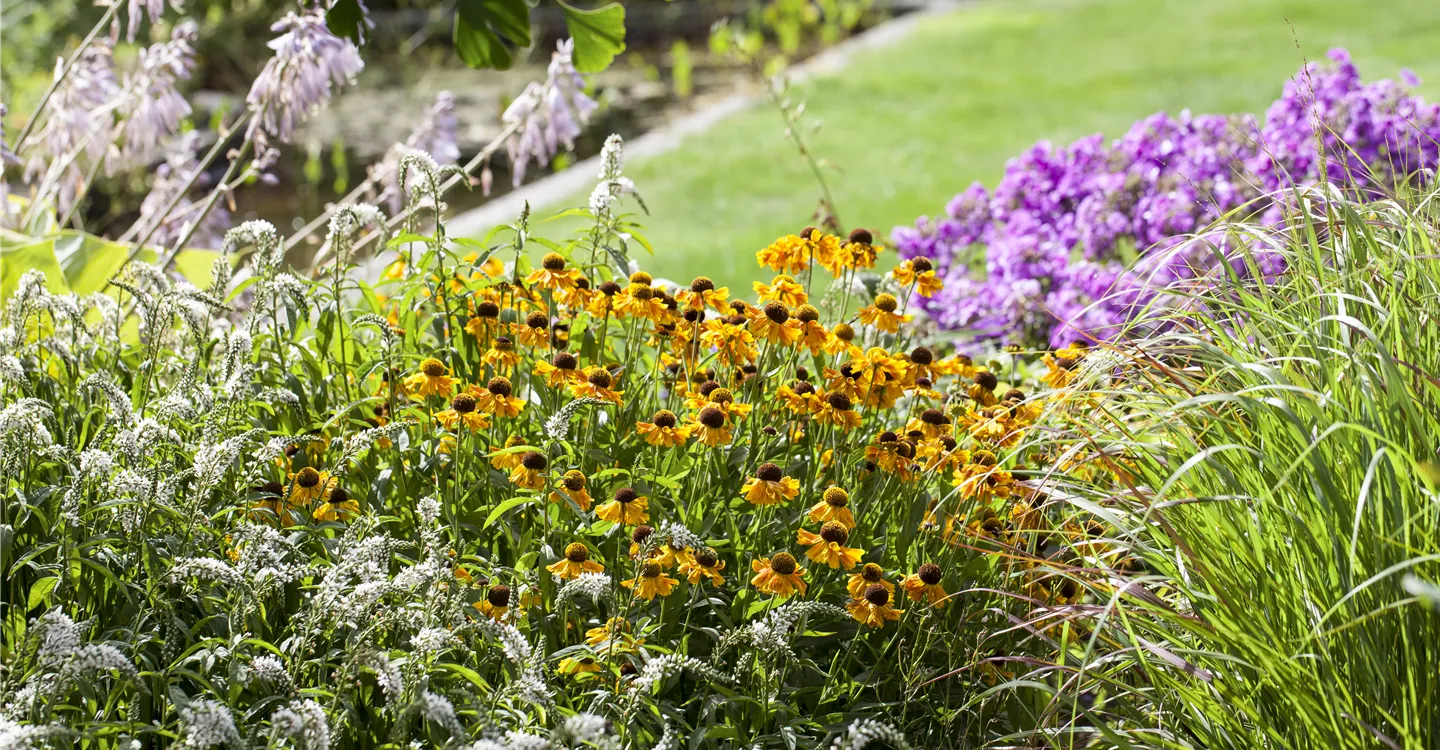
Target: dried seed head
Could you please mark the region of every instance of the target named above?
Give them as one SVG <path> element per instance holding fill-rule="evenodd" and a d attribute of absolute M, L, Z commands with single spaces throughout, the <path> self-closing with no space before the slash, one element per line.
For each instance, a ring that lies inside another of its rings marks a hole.
<path fill-rule="evenodd" d="M 584 473 L 578 470 L 573 469 L 566 472 L 563 476 L 562 482 L 566 490 L 573 493 L 583 490 L 586 486 L 587 479 Z"/>
<path fill-rule="evenodd" d="M 788 307 L 783 303 L 776 301 L 770 301 L 765 304 L 763 310 L 766 317 L 771 321 L 778 324 L 782 324 L 788 321 L 790 317 L 790 312 Z"/>
<path fill-rule="evenodd" d="M 608 297 L 613 297 L 621 291 L 620 285 L 616 282 L 607 280 L 601 283 L 598 288 L 601 293 Z"/>
<path fill-rule="evenodd" d="M 869 603 L 877 607 L 884 606 L 889 603 L 890 597 L 889 591 L 882 585 L 877 583 L 868 586 L 864 592 L 864 599 Z"/>
<path fill-rule="evenodd" d="M 859 244 L 868 245 L 873 244 L 873 235 L 869 230 L 862 228 L 855 228 L 849 235 L 850 242 Z"/>
<path fill-rule="evenodd" d="M 770 561 L 770 567 L 773 572 L 780 575 L 791 575 L 795 573 L 798 568 L 798 564 L 794 556 L 787 552 L 779 552 L 772 557 Z"/>
<path fill-rule="evenodd" d="M 522 455 L 521 463 L 527 469 L 534 471 L 544 470 L 548 465 L 548 460 L 544 454 L 536 451 L 529 451 Z"/>
<path fill-rule="evenodd" d="M 563 370 L 575 370 L 578 365 L 578 359 L 573 353 L 561 351 L 557 353 L 552 359 L 552 365 L 558 369 Z"/>
<path fill-rule="evenodd" d="M 508 586 L 501 584 L 492 585 L 487 594 L 487 601 L 494 607 L 508 607 L 511 596 L 511 590 Z"/>
<path fill-rule="evenodd" d="M 492 301 L 486 300 L 478 303 L 476 307 L 476 313 L 478 317 L 491 319 L 498 318 L 500 311 L 499 305 Z"/>
<path fill-rule="evenodd" d="M 771 462 L 765 462 L 759 466 L 756 473 L 756 477 L 762 481 L 773 482 L 779 482 L 783 477 L 783 473 L 781 467 Z"/>
<path fill-rule="evenodd" d="M 828 542 L 843 545 L 848 541 L 848 531 L 845 526 L 837 522 L 832 521 L 824 524 L 820 531 L 821 538 Z"/>
<path fill-rule="evenodd" d="M 998 385 L 998 378 L 993 372 L 987 371 L 982 371 L 975 376 L 974 381 L 977 385 L 988 391 L 993 391 Z"/>
<path fill-rule="evenodd" d="M 875 307 L 880 310 L 887 313 L 892 313 L 896 311 L 899 305 L 898 300 L 894 296 L 887 293 L 883 293 L 876 296 L 874 303 Z"/>
<path fill-rule="evenodd" d="M 614 500 L 622 504 L 628 504 L 639 498 L 638 493 L 633 487 L 623 487 L 616 489 L 613 495 Z"/>
<path fill-rule="evenodd" d="M 445 375 L 445 366 L 440 360 L 433 358 L 427 358 L 420 364 L 420 369 L 423 374 L 429 377 L 439 377 Z"/>
<path fill-rule="evenodd" d="M 942 575 L 942 569 L 936 564 L 927 562 L 919 567 L 917 573 L 920 580 L 927 585 L 936 585 L 941 581 Z"/>
<path fill-rule="evenodd" d="M 583 563 L 588 561 L 589 557 L 589 550 L 583 543 L 577 542 L 573 542 L 566 546 L 564 553 L 566 560 L 576 563 Z"/>
<path fill-rule="evenodd" d="M 823 494 L 823 499 L 826 504 L 832 507 L 839 508 L 843 508 L 848 506 L 849 498 L 848 492 L 842 488 L 838 487 L 829 487 Z"/>
<path fill-rule="evenodd" d="M 938 426 L 946 424 L 950 421 L 939 409 L 925 409 L 920 416 L 923 423 Z"/>
<path fill-rule="evenodd" d="M 843 412 L 853 409 L 853 403 L 849 397 L 837 391 L 832 391 L 826 395 L 825 399 L 828 405 L 834 410 Z"/>
<path fill-rule="evenodd" d="M 913 363 L 924 366 L 930 365 L 934 360 L 933 352 L 928 347 L 920 346 L 911 351 L 910 358 Z"/>
<path fill-rule="evenodd" d="M 491 379 L 487 384 L 487 391 L 495 396 L 507 397 L 511 396 L 513 392 L 513 388 L 511 383 L 506 377 L 498 376 Z"/>
<path fill-rule="evenodd" d="M 695 560 L 701 567 L 708 568 L 712 568 L 719 563 L 718 553 L 712 548 L 707 546 L 699 550 L 695 554 Z"/>

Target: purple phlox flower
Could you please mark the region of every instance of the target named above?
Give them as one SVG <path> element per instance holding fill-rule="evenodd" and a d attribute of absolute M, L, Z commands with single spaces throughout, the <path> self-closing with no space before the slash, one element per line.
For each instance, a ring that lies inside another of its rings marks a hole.
<path fill-rule="evenodd" d="M 162 140 L 176 134 L 181 121 L 193 111 L 188 102 L 177 89 L 178 82 L 189 78 L 194 66 L 194 51 L 191 45 L 199 30 L 194 22 L 187 21 L 175 26 L 170 40 L 141 50 L 137 67 L 124 81 L 126 97 L 121 114 L 125 117 L 121 139 L 122 145 L 118 161 L 121 166 L 147 161 Z"/>
<path fill-rule="evenodd" d="M 261 142 L 266 134 L 284 142 L 289 141 L 302 121 L 328 101 L 337 87 L 353 81 L 365 65 L 351 40 L 338 38 L 328 30 L 322 11 L 312 10 L 303 14 L 289 13 L 270 28 L 279 35 L 267 44 L 275 53 L 256 78 L 246 98 L 247 105 L 255 117 L 251 127 Z"/>
<path fill-rule="evenodd" d="M 558 43 L 547 71 L 547 78 L 543 83 L 531 82 L 503 113 L 502 120 L 508 126 L 517 126 L 518 130 L 507 139 L 507 151 L 512 165 L 513 185 L 522 185 L 530 160 L 545 167 L 562 146 L 569 150 L 599 105 L 585 93 L 585 80 L 573 66 L 573 39 L 565 39 Z"/>

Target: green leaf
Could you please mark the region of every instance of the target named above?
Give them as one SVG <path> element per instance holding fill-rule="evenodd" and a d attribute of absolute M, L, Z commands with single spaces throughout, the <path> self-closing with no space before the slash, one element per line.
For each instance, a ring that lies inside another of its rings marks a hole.
<path fill-rule="evenodd" d="M 516 507 L 527 504 L 533 503 L 536 499 L 531 497 L 513 497 L 501 503 L 494 509 L 490 513 L 483 525 L 482 528 L 487 528 L 494 524 L 503 514 Z"/>
<path fill-rule="evenodd" d="M 27 598 L 27 609 L 34 609 L 44 602 L 59 583 L 59 577 L 46 577 L 38 580 L 32 585 Z"/>
<path fill-rule="evenodd" d="M 365 33 L 367 29 L 365 16 L 358 0 L 333 0 L 333 4 L 326 13 L 326 24 L 329 30 L 336 36 L 349 39 L 358 45 L 363 44 L 365 40 Z"/>
<path fill-rule="evenodd" d="M 584 73 L 600 72 L 609 66 L 617 54 L 625 50 L 625 9 L 618 3 L 611 3 L 593 10 L 584 10 L 575 8 L 561 0 L 560 4 L 565 12 L 567 28 L 574 41 L 573 61 L 577 71 Z"/>
<path fill-rule="evenodd" d="M 61 267 L 71 291 L 81 296 L 103 289 L 111 277 L 121 269 L 133 246 L 71 230 L 61 232 L 55 237 L 54 251 L 56 259 Z"/>
<path fill-rule="evenodd" d="M 45 272 L 49 289 L 53 292 L 62 293 L 69 290 L 65 287 L 64 276 L 56 259 L 54 249 L 54 238 L 35 239 L 21 234 L 7 231 L 0 234 L 0 301 L 9 298 L 24 272 L 35 269 Z"/>
<path fill-rule="evenodd" d="M 505 42 L 524 48 L 530 44 L 529 6 L 522 0 L 459 0 L 454 35 L 457 52 L 465 63 L 473 68 L 508 69 L 512 63 L 512 54 Z"/>

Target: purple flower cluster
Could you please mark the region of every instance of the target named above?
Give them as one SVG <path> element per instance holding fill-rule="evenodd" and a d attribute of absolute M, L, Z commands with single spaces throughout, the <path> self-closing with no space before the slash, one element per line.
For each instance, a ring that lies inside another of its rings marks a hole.
<path fill-rule="evenodd" d="M 920 303 L 944 328 L 969 330 L 979 338 L 1029 346 L 1062 346 L 1075 340 L 1108 339 L 1166 285 L 1207 272 L 1217 257 L 1208 244 L 1186 240 L 1238 206 L 1272 226 L 1282 219 L 1285 206 L 1271 197 L 1290 187 L 1326 181 L 1357 191 L 1382 191 L 1403 182 L 1433 179 L 1440 139 L 1440 108 L 1410 93 L 1418 81 L 1406 70 L 1400 80 L 1364 84 L 1345 50 L 1332 50 L 1329 65 L 1308 64 L 1286 84 L 1283 94 L 1267 111 L 1263 125 L 1250 116 L 1152 114 L 1108 145 L 1098 133 L 1060 149 L 1043 141 L 1010 162 L 993 193 L 977 182 L 952 200 L 940 218 L 921 217 L 913 227 L 897 227 L 892 234 L 902 257 L 929 256 L 946 282 L 944 291 Z M 1274 254 L 1261 260 L 1263 274 L 1279 273 L 1283 265 Z"/>

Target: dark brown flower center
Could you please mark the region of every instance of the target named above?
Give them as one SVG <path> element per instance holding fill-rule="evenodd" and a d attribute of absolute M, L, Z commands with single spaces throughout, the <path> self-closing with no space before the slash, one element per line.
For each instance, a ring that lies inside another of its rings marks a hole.
<path fill-rule="evenodd" d="M 654 532 L 654 528 L 647 525 L 640 525 L 632 533 L 632 542 L 638 545 L 642 545 Z"/>
<path fill-rule="evenodd" d="M 614 500 L 622 504 L 627 504 L 633 502 L 639 497 L 637 492 L 634 488 L 628 487 L 621 487 L 616 490 L 613 495 Z"/>
<path fill-rule="evenodd" d="M 673 428 L 677 426 L 678 422 L 677 416 L 672 412 L 668 410 L 660 410 L 655 413 L 652 419 L 653 423 L 658 427 L 665 428 Z"/>
<path fill-rule="evenodd" d="M 583 543 L 577 542 L 573 542 L 565 547 L 565 557 L 568 561 L 576 563 L 583 563 L 589 560 L 589 550 Z"/>
<path fill-rule="evenodd" d="M 935 585 L 939 583 L 942 577 L 942 569 L 936 564 L 927 562 L 921 565 L 917 572 L 919 579 L 927 585 Z"/>
<path fill-rule="evenodd" d="M 526 326 L 533 329 L 540 329 L 547 328 L 550 322 L 549 317 L 546 313 L 539 311 L 533 311 L 526 316 Z"/>
<path fill-rule="evenodd" d="M 793 555 L 787 552 L 780 552 L 772 557 L 770 563 L 770 568 L 774 573 L 787 576 L 795 573 L 798 567 L 797 562 Z"/>
<path fill-rule="evenodd" d="M 478 317 L 491 319 L 498 318 L 500 311 L 499 305 L 492 301 L 487 300 L 477 304 L 476 309 L 476 313 Z"/>
<path fill-rule="evenodd" d="M 501 377 L 493 377 L 487 384 L 487 391 L 492 394 L 503 397 L 508 397 L 512 395 L 513 389 L 511 382 L 507 378 Z"/>
<path fill-rule="evenodd" d="M 873 235 L 869 230 L 862 228 L 857 228 L 852 230 L 849 236 L 850 242 L 865 245 L 871 245 L 873 242 Z"/>
<path fill-rule="evenodd" d="M 818 321 L 820 316 L 818 309 L 812 305 L 806 304 L 800 306 L 795 313 L 795 317 L 799 320 L 806 323 Z"/>
<path fill-rule="evenodd" d="M 542 257 L 542 267 L 547 270 L 555 271 L 564 270 L 566 263 L 565 258 L 559 254 L 551 252 Z"/>
<path fill-rule="evenodd" d="M 877 583 L 867 587 L 864 592 L 864 597 L 866 601 L 875 606 L 879 607 L 887 605 L 890 599 L 890 592 L 882 585 Z"/>
<path fill-rule="evenodd" d="M 342 505 L 349 501 L 348 492 L 343 488 L 337 486 L 331 490 L 329 500 L 332 505 Z"/>
<path fill-rule="evenodd" d="M 839 487 L 831 487 L 826 489 L 823 495 L 823 499 L 825 503 L 832 507 L 843 508 L 848 506 L 849 495 L 847 491 Z"/>
<path fill-rule="evenodd" d="M 462 393 L 453 398 L 451 404 L 451 409 L 460 414 L 468 414 L 474 411 L 476 407 L 476 399 L 471 395 L 467 393 Z"/>
<path fill-rule="evenodd" d="M 539 471 L 545 469 L 548 465 L 548 460 L 544 454 L 534 451 L 530 451 L 523 454 L 521 461 L 523 466 L 527 469 L 534 471 Z"/>
<path fill-rule="evenodd" d="M 703 276 L 699 276 L 694 279 L 690 287 L 691 291 L 697 293 L 702 293 L 714 290 L 716 288 L 714 283 L 710 278 Z"/>
<path fill-rule="evenodd" d="M 565 473 L 562 480 L 565 488 L 572 493 L 581 491 L 586 487 L 586 478 L 584 474 L 578 470 L 570 470 Z"/>
<path fill-rule="evenodd" d="M 848 531 L 844 526 L 837 522 L 832 521 L 824 524 L 820 531 L 820 537 L 827 542 L 843 545 L 848 541 Z"/>
<path fill-rule="evenodd" d="M 766 317 L 773 322 L 777 324 L 783 324 L 789 320 L 790 314 L 788 307 L 782 303 L 777 301 L 771 301 L 766 304 L 763 309 Z"/>
<path fill-rule="evenodd" d="M 830 392 L 825 396 L 827 404 L 834 410 L 843 412 L 851 410 L 853 406 L 851 399 L 842 393 L 836 392 Z"/>
<path fill-rule="evenodd" d="M 641 566 L 641 575 L 647 578 L 658 578 L 662 573 L 662 569 L 658 562 L 648 561 Z"/>
<path fill-rule="evenodd" d="M 926 366 L 930 365 L 934 359 L 933 353 L 928 347 L 921 346 L 912 350 L 910 357 L 912 362 L 919 365 Z"/>
<path fill-rule="evenodd" d="M 698 420 L 701 424 L 710 429 L 718 429 L 724 426 L 725 422 L 725 415 L 723 411 L 716 407 L 712 406 L 707 406 L 700 410 L 698 416 Z"/>
<path fill-rule="evenodd" d="M 917 257 L 912 260 L 912 268 L 918 273 L 922 273 L 930 271 L 934 268 L 933 263 L 928 257 Z"/>
<path fill-rule="evenodd" d="M 875 298 L 874 303 L 875 307 L 880 310 L 887 313 L 894 313 L 899 305 L 898 300 L 893 295 L 887 294 L 880 294 Z"/>
<path fill-rule="evenodd" d="M 304 467 L 296 475 L 296 483 L 301 487 L 307 489 L 316 487 L 320 482 L 321 477 L 318 471 L 311 467 Z"/>
<path fill-rule="evenodd" d="M 877 583 L 883 579 L 883 570 L 878 564 L 872 563 L 866 563 L 861 570 L 861 578 L 871 584 Z"/>
<path fill-rule="evenodd" d="M 924 423 L 937 426 L 943 425 L 949 422 L 945 415 L 938 409 L 925 409 L 921 415 L 921 419 Z"/>
<path fill-rule="evenodd" d="M 705 547 L 695 553 L 695 559 L 698 564 L 705 568 L 714 568 L 718 563 L 719 560 L 717 551 L 710 547 Z"/>
<path fill-rule="evenodd" d="M 587 376 L 587 382 L 591 385 L 597 388 L 609 388 L 612 384 L 612 378 L 608 370 L 596 367 L 588 371 Z"/>
<path fill-rule="evenodd" d="M 992 372 L 988 371 L 984 371 L 977 374 L 974 379 L 975 383 L 988 391 L 992 391 L 998 386 L 998 377 Z"/>
<path fill-rule="evenodd" d="M 508 607 L 511 596 L 511 591 L 509 587 L 502 584 L 495 584 L 487 593 L 487 600 L 493 607 Z"/>
<path fill-rule="evenodd" d="M 552 360 L 552 365 L 558 369 L 563 370 L 575 370 L 578 364 L 578 360 L 574 354 L 562 351 L 557 353 Z"/>
<path fill-rule="evenodd" d="M 783 477 L 783 473 L 781 467 L 771 462 L 765 462 L 760 465 L 757 470 L 756 477 L 762 481 L 771 482 L 779 482 Z"/>

